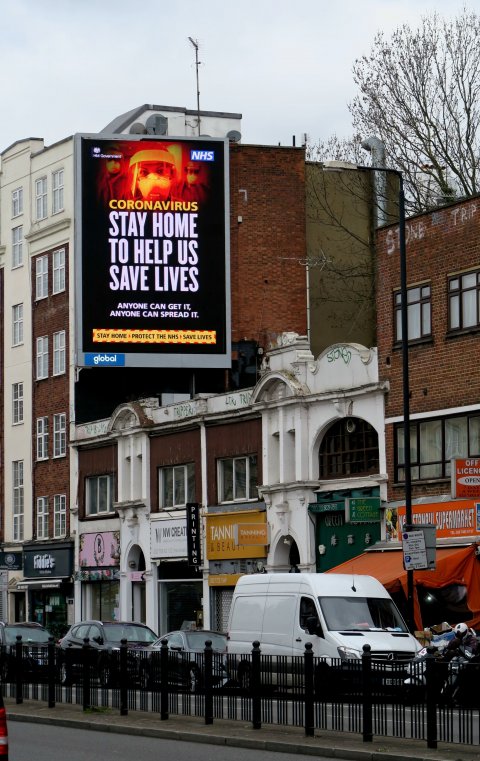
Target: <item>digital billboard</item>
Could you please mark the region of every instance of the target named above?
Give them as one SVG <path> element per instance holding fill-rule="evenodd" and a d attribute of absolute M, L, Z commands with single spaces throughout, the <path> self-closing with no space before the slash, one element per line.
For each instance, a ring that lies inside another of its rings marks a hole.
<path fill-rule="evenodd" d="M 76 197 L 75 272 L 76 276 L 77 366 L 141 367 L 230 367 L 230 321 L 229 220 L 228 180 L 228 140 L 209 138 L 159 138 L 152 136 L 113 136 L 80 134 L 75 136 Z"/>

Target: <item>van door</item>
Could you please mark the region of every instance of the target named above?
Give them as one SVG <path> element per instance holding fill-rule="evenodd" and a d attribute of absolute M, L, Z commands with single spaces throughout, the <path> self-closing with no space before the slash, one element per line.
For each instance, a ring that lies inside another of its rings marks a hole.
<path fill-rule="evenodd" d="M 310 641 L 314 646 L 314 654 L 318 655 L 316 644 L 318 637 L 316 634 L 312 634 L 307 631 L 307 626 L 312 623 L 315 618 L 320 628 L 320 620 L 317 606 L 314 598 L 307 595 L 302 595 L 298 597 L 298 602 L 294 622 L 294 628 L 292 640 L 292 651 L 293 655 L 303 655 L 305 651 L 305 644 Z"/>
<path fill-rule="evenodd" d="M 292 655 L 292 642 L 297 600 L 294 594 L 270 594 L 266 596 L 265 610 L 263 622 L 263 629 L 260 644 L 261 651 L 268 655 L 284 655 L 288 656 Z"/>

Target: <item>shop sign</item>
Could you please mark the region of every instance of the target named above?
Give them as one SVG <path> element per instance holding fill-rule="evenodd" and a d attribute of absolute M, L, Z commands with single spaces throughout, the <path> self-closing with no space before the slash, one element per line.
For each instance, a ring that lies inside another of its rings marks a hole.
<path fill-rule="evenodd" d="M 246 545 L 250 546 L 255 545 L 259 545 L 264 546 L 268 544 L 268 533 L 266 524 L 236 524 L 234 527 L 234 534 L 235 540 L 238 545 Z"/>
<path fill-rule="evenodd" d="M 380 519 L 380 497 L 373 497 L 367 498 L 361 497 L 359 498 L 350 498 L 346 500 L 346 516 L 347 522 L 354 523 L 369 523 L 378 522 Z"/>
<path fill-rule="evenodd" d="M 469 458 L 467 459 L 453 459 L 451 465 L 451 488 L 452 498 L 480 498 L 480 458 Z"/>
<path fill-rule="evenodd" d="M 72 565 L 73 556 L 71 547 L 59 548 L 46 548 L 43 546 L 24 548 L 24 577 L 32 579 L 46 577 L 66 577 L 71 576 L 73 570 Z"/>
<path fill-rule="evenodd" d="M 252 544 L 240 544 L 238 538 L 242 533 L 242 527 L 248 527 L 251 531 L 252 527 L 260 528 L 267 533 L 266 511 L 247 511 L 231 513 L 211 514 L 206 516 L 206 555 L 209 560 L 244 558 L 266 558 L 266 547 L 264 543 Z"/>
<path fill-rule="evenodd" d="M 341 511 L 345 511 L 345 500 L 330 502 L 322 503 L 309 503 L 308 508 L 309 512 L 316 513 L 323 513 Z"/>
<path fill-rule="evenodd" d="M 187 536 L 187 559 L 189 565 L 198 568 L 201 564 L 201 536 L 200 509 L 198 503 L 186 503 L 186 510 Z"/>
<path fill-rule="evenodd" d="M 417 505 L 412 505 L 412 522 L 413 526 L 420 524 L 431 524 L 435 526 L 437 538 L 467 537 L 480 537 L 480 502 L 472 500 L 459 500 L 455 501 Z M 397 539 L 401 541 L 405 523 L 405 505 L 397 508 L 398 519 L 397 524 Z"/>
<path fill-rule="evenodd" d="M 21 570 L 23 567 L 22 556 L 22 552 L 8 552 L 0 551 L 0 570 Z"/>
<path fill-rule="evenodd" d="M 242 574 L 210 574 L 208 578 L 208 584 L 210 587 L 227 586 L 235 586 L 235 585 Z"/>
<path fill-rule="evenodd" d="M 158 520 L 151 519 L 150 527 L 151 547 L 151 559 L 176 558 L 174 557 L 186 558 L 188 550 L 187 547 L 187 530 L 186 517 L 178 519 Z"/>
<path fill-rule="evenodd" d="M 79 566 L 84 567 L 95 568 L 119 565 L 120 557 L 120 531 L 113 532 L 101 532 L 83 533 L 80 535 Z"/>

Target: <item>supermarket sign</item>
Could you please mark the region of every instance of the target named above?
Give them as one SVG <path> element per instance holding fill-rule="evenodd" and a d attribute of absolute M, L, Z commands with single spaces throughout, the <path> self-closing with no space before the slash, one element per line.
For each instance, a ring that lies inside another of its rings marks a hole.
<path fill-rule="evenodd" d="M 469 537 L 480 538 L 480 501 L 469 500 L 454 501 L 412 505 L 412 519 L 413 529 L 418 524 L 431 524 L 436 526 L 436 538 Z M 405 505 L 397 508 L 398 521 L 397 526 L 397 539 L 401 542 L 405 524 L 406 512 Z"/>

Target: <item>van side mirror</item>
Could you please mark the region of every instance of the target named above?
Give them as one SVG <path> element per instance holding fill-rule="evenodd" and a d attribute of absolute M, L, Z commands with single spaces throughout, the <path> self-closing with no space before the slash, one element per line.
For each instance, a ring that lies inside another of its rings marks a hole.
<path fill-rule="evenodd" d="M 318 616 L 309 616 L 306 620 L 306 630 L 308 634 L 312 635 L 323 636 L 323 633 L 317 617 Z"/>

